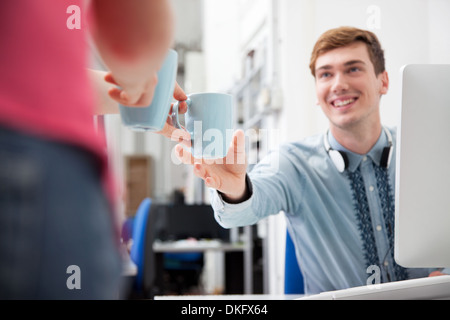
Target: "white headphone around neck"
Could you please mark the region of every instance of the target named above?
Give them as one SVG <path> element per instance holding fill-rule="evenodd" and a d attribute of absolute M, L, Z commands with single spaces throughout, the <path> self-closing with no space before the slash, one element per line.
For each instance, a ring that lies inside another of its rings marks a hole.
<path fill-rule="evenodd" d="M 324 145 L 329 156 L 339 172 L 344 172 L 347 168 L 349 163 L 348 158 L 345 152 L 337 150 L 332 149 L 328 141 L 328 130 L 324 136 Z M 380 160 L 380 166 L 384 168 L 388 168 L 391 162 L 393 146 L 391 134 L 387 128 L 383 127 L 388 139 L 388 145 L 383 150 Z"/>

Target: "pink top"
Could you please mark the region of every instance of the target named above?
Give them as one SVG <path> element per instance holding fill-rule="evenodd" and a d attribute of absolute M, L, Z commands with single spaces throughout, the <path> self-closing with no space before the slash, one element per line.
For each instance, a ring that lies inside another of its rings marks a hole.
<path fill-rule="evenodd" d="M 112 180 L 107 167 L 107 151 L 103 132 L 96 132 L 93 119 L 94 103 L 88 76 L 86 71 L 88 54 L 85 14 L 82 0 L 13 0 L 0 3 L 0 37 L 1 41 L 0 58 L 0 125 L 16 129 L 45 138 L 52 139 L 84 148 L 97 156 L 103 165 L 105 182 L 109 193 L 112 197 Z M 77 13 L 67 9 L 72 5 L 79 7 L 79 19 L 73 20 Z M 77 21 L 81 21 L 81 29 L 71 29 L 67 26 Z"/>

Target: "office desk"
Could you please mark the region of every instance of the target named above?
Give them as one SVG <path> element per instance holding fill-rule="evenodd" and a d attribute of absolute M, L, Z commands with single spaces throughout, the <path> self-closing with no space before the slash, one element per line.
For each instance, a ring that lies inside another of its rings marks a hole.
<path fill-rule="evenodd" d="M 282 295 L 270 294 L 254 294 L 232 295 L 228 295 L 192 295 L 174 296 L 170 295 L 162 296 L 155 296 L 153 300 L 295 300 L 303 297 L 305 295 L 295 294 Z"/>
<path fill-rule="evenodd" d="M 303 297 L 302 300 L 450 300 L 450 275 L 430 277 L 405 280 L 379 284 L 375 285 L 363 286 L 345 289 L 325 292 L 318 294 Z"/>
<path fill-rule="evenodd" d="M 252 294 L 252 285 L 253 281 L 252 266 L 253 261 L 252 256 L 251 246 L 240 243 L 226 243 L 219 240 L 180 240 L 178 241 L 165 242 L 159 241 L 155 241 L 153 245 L 153 251 L 156 253 L 178 253 L 201 252 L 205 253 L 208 252 L 219 252 L 223 253 L 230 252 L 242 252 L 244 256 L 243 272 L 244 276 L 244 294 Z M 159 266 L 162 262 L 158 262 Z"/>
<path fill-rule="evenodd" d="M 154 242 L 153 247 L 154 252 L 176 252 L 180 253 L 193 252 L 220 251 L 224 252 L 235 251 L 246 251 L 246 246 L 241 243 L 231 244 L 233 243 L 226 243 L 216 240 L 180 240 L 178 241 L 165 242 L 157 241 Z"/>

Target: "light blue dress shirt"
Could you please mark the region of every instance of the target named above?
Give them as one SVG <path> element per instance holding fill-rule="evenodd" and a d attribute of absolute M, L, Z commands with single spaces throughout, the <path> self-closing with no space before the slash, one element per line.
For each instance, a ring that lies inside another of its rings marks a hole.
<path fill-rule="evenodd" d="M 329 132 L 328 139 L 332 149 L 346 152 L 349 162 L 349 168 L 342 173 L 338 172 L 327 153 L 323 141 L 323 134 L 308 137 L 300 142 L 284 144 L 279 150 L 272 152 L 249 172 L 247 182 L 251 192 L 251 198 L 239 204 L 230 204 L 225 202 L 217 191 L 212 190 L 211 202 L 217 222 L 226 228 L 254 224 L 260 220 L 281 211 L 285 213 L 288 229 L 295 244 L 297 258 L 304 277 L 305 293 L 310 294 L 364 285 L 375 282 L 377 278 L 382 282 L 386 282 L 427 276 L 432 269 L 405 269 L 396 264 L 393 257 L 394 231 L 395 152 L 396 132 L 395 128 L 390 128 L 394 147 L 392 159 L 388 169 L 380 167 L 381 152 L 388 144 L 388 140 L 383 130 L 377 142 L 367 155 L 359 155 L 344 149 Z"/>

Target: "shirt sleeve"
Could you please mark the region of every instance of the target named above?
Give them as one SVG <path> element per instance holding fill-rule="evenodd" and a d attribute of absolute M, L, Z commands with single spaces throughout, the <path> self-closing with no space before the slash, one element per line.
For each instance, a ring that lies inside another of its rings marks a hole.
<path fill-rule="evenodd" d="M 447 268 L 444 268 L 440 271 L 445 274 L 450 275 L 450 267 L 445 267 Z"/>
<path fill-rule="evenodd" d="M 259 218 L 252 214 L 253 191 L 253 187 L 250 178 L 246 174 L 246 181 L 250 196 L 248 199 L 240 203 L 235 204 L 231 204 L 226 202 L 221 195 L 221 193 L 214 189 L 210 189 L 211 195 L 211 204 L 213 208 L 215 216 L 216 221 L 223 227 L 227 228 L 251 225 L 257 222 Z"/>
<path fill-rule="evenodd" d="M 211 204 L 214 210 L 215 218 L 220 225 L 226 228 L 236 227 L 255 224 L 260 220 L 265 218 L 273 214 L 277 214 L 281 211 L 293 211 L 298 205 L 301 198 L 298 194 L 301 190 L 302 182 L 302 176 L 298 174 L 299 170 L 293 164 L 291 160 L 281 151 L 275 151 L 258 163 L 255 167 L 246 177 L 247 187 L 250 193 L 250 197 L 246 200 L 237 204 L 231 204 L 226 202 L 216 190 L 211 189 Z"/>

